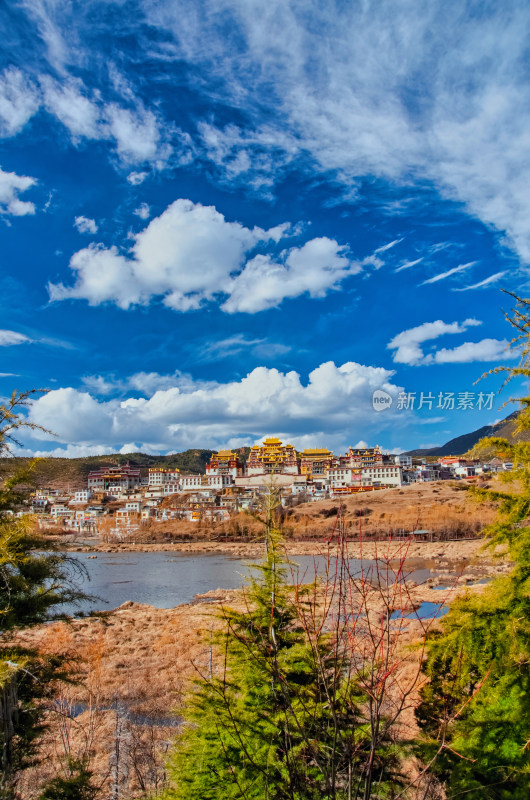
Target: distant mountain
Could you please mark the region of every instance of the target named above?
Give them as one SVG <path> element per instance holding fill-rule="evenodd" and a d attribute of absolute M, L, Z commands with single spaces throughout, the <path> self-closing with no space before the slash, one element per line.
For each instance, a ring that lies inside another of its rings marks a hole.
<path fill-rule="evenodd" d="M 51 488 L 66 488 L 69 484 L 72 489 L 86 486 L 87 477 L 89 472 L 104 467 L 125 465 L 129 461 L 131 466 L 147 468 L 154 466 L 160 466 L 168 468 L 179 468 L 182 472 L 193 473 L 203 473 L 213 451 L 198 448 L 166 456 L 154 456 L 140 453 L 114 454 L 103 456 L 93 456 L 81 458 L 53 458 L 39 459 L 34 473 L 35 483 L 39 486 L 47 486 Z M 12 472 L 28 463 L 32 459 L 15 457 L 0 459 L 0 473 Z"/>
<path fill-rule="evenodd" d="M 202 474 L 214 451 L 207 449 L 193 448 L 182 452 L 164 456 L 149 455 L 141 453 L 115 454 L 77 458 L 43 458 L 38 460 L 34 474 L 34 481 L 37 486 L 53 488 L 82 488 L 86 486 L 88 472 L 105 467 L 123 465 L 129 462 L 133 466 L 143 468 L 147 471 L 149 467 L 158 466 L 172 469 L 177 468 L 184 473 Z M 11 473 L 27 464 L 32 459 L 17 457 L 0 459 L 0 476 Z M 235 449 L 243 463 L 247 460 L 250 448 L 246 447 Z"/>
<path fill-rule="evenodd" d="M 493 425 L 484 426 L 472 432 L 456 437 L 452 439 L 442 446 L 426 449 L 418 449 L 409 451 L 404 454 L 419 457 L 435 457 L 456 455 L 456 456 L 465 454 L 469 450 L 482 438 L 488 436 L 495 436 L 505 438 L 509 441 L 530 441 L 530 432 L 514 435 L 514 431 L 516 424 L 516 420 L 519 412 L 515 411 L 503 420 Z"/>

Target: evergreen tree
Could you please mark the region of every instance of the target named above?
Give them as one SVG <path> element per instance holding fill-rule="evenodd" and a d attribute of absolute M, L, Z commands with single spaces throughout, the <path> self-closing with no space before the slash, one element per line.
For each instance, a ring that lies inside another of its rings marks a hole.
<path fill-rule="evenodd" d="M 299 620 L 299 607 L 286 580 L 285 563 L 281 555 L 281 537 L 268 520 L 267 556 L 246 590 L 246 611 L 224 610 L 226 631 L 217 641 L 223 652 L 225 667 L 222 674 L 203 677 L 190 701 L 185 731 L 178 741 L 171 765 L 176 787 L 167 792 L 167 800 L 227 800 L 245 798 L 260 800 L 315 800 L 347 798 L 390 798 L 398 784 L 398 754 L 386 732 L 379 735 L 375 743 L 366 712 L 368 699 L 352 676 L 338 642 L 332 633 L 321 633 L 311 641 Z M 378 777 L 372 786 L 372 774 Z"/>
<path fill-rule="evenodd" d="M 43 701 L 53 696 L 58 681 L 66 677 L 62 660 L 20 647 L 16 641 L 16 632 L 23 628 L 63 616 L 57 609 L 64 603 L 75 603 L 85 596 L 76 587 L 76 577 L 82 569 L 76 561 L 57 551 L 49 541 L 33 532 L 33 524 L 28 517 L 19 518 L 13 515 L 23 502 L 25 495 L 23 489 L 31 478 L 32 465 L 0 481 L 0 799 L 8 800 L 16 797 L 17 780 L 20 772 L 35 762 L 38 739 L 43 729 Z M 26 427 L 35 428 L 21 414 L 34 392 L 14 393 L 9 404 L 0 407 L 0 453 L 8 451 L 18 429 Z"/>
<path fill-rule="evenodd" d="M 81 760 L 70 759 L 67 764 L 67 776 L 54 778 L 45 786 L 39 795 L 38 800 L 94 800 L 98 793 L 98 788 L 91 783 L 92 773 L 87 767 L 86 763 Z"/>
<path fill-rule="evenodd" d="M 469 593 L 455 600 L 442 623 L 442 630 L 431 634 L 427 670 L 431 682 L 424 689 L 417 717 L 423 732 L 418 748 L 425 761 L 434 760 L 432 769 L 446 785 L 448 797 L 464 797 L 468 800 L 526 800 L 530 793 L 530 443 L 512 442 L 497 437 L 481 440 L 471 454 L 498 453 L 514 462 L 514 470 L 501 475 L 503 480 L 514 485 L 513 492 L 472 489 L 477 499 L 495 501 L 500 504 L 498 520 L 484 532 L 490 537 L 490 546 L 502 546 L 515 565 L 510 575 L 493 580 L 482 594 L 475 596 Z M 512 344 L 523 345 L 521 362 L 517 368 L 505 368 L 509 379 L 516 376 L 530 376 L 530 302 L 516 298 L 517 304 L 509 320 L 520 332 Z M 530 429 L 530 396 L 520 399 L 523 409 L 518 418 L 516 434 Z"/>

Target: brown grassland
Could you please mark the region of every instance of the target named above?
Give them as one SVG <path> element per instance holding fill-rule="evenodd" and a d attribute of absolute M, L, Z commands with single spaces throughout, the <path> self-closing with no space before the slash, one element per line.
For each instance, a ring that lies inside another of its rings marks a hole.
<path fill-rule="evenodd" d="M 20 635 L 23 643 L 49 653 L 63 653 L 69 664 L 74 681 L 61 685 L 56 701 L 47 711 L 48 729 L 43 738 L 41 752 L 44 757 L 39 766 L 27 771 L 22 789 L 26 800 L 36 797 L 36 787 L 70 756 L 87 759 L 105 798 L 114 784 L 120 786 L 120 797 L 133 798 L 148 792 L 155 797 L 166 781 L 165 758 L 178 727 L 178 718 L 194 677 L 222 668 L 219 654 L 211 645 L 212 632 L 223 626 L 221 610 L 224 605 L 242 608 L 242 593 L 216 590 L 199 597 L 196 602 L 167 610 L 131 603 L 95 616 L 41 626 Z M 395 606 L 408 613 L 424 602 L 449 603 L 460 590 L 480 592 L 484 584 L 476 581 L 509 568 L 501 559 L 496 562 L 483 553 L 477 531 L 493 518 L 494 508 L 474 504 L 458 484 L 440 483 L 372 493 L 346 498 L 344 518 L 349 551 L 351 557 L 378 558 L 385 564 L 401 561 L 410 571 L 422 565 L 431 568 L 430 577 L 420 585 L 405 579 L 406 591 Z M 337 504 L 332 501 L 299 504 L 285 520 L 288 553 L 325 553 L 335 518 Z M 213 541 L 212 532 L 196 530 L 193 542 L 150 542 L 99 545 L 99 549 L 141 549 L 220 550 L 255 558 L 263 552 L 261 523 L 245 515 L 253 533 L 245 534 L 246 541 Z M 410 647 L 424 638 L 426 627 L 438 624 L 432 620 L 409 619 L 399 623 L 397 646 L 400 681 L 420 673 L 422 647 Z M 374 541 L 374 531 L 422 528 L 473 532 L 473 538 L 459 541 Z M 421 677 L 414 685 L 399 724 L 410 738 L 415 734 L 413 710 L 421 683 Z M 380 602 L 375 598 L 369 613 L 380 613 Z"/>

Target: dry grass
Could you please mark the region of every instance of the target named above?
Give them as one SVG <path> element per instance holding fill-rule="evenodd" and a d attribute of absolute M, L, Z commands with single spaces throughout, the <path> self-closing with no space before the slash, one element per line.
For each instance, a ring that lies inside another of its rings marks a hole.
<path fill-rule="evenodd" d="M 66 754 L 88 757 L 102 791 L 101 797 L 107 797 L 113 776 L 111 768 L 118 741 L 121 749 L 122 766 L 128 763 L 128 769 L 120 772 L 121 797 L 132 798 L 147 790 L 154 795 L 164 780 L 164 758 L 175 729 L 167 718 L 181 710 L 192 678 L 209 670 L 211 632 L 223 624 L 218 612 L 223 604 L 242 607 L 241 595 L 236 592 L 217 590 L 204 595 L 199 602 L 166 610 L 128 602 L 113 612 L 94 617 L 49 625 L 25 632 L 20 638 L 25 645 L 39 648 L 42 652 L 64 654 L 70 663 L 75 682 L 64 686 L 58 698 L 59 703 L 48 711 L 49 730 L 42 743 L 43 763 L 24 777 L 23 800 L 34 800 L 39 782 L 51 776 Z M 439 578 L 420 586 L 407 584 L 407 607 L 414 608 L 425 600 L 437 603 L 450 600 L 469 577 L 469 572 L 457 578 L 463 551 L 470 558 L 475 541 L 439 544 L 367 544 L 364 549 L 364 557 L 374 557 L 376 546 L 379 556 L 386 560 L 413 556 L 417 547 L 438 555 Z M 399 642 L 404 654 L 400 669 L 405 680 L 417 669 L 418 651 L 409 646 L 423 637 L 424 623 L 408 619 Z M 416 699 L 414 691 L 407 711 L 400 723 L 410 736 L 414 733 L 413 707 Z M 499 568 L 480 560 L 473 574 L 474 580 Z M 221 663 L 213 650 L 213 670 L 221 669 Z M 434 588 L 437 582 L 451 587 L 444 592 Z M 357 546 L 349 545 L 350 556 L 358 555 Z M 376 597 L 371 613 L 378 614 L 379 608 Z M 474 585 L 469 591 L 481 591 L 483 587 Z M 451 556 L 460 560 L 451 562 Z"/>
<path fill-rule="evenodd" d="M 65 756 L 87 757 L 105 796 L 113 779 L 112 761 L 119 739 L 122 752 L 122 762 L 128 764 L 127 775 L 121 775 L 122 797 L 135 797 L 147 790 L 154 793 L 164 780 L 164 757 L 178 721 L 177 713 L 182 706 L 185 689 L 198 670 L 206 669 L 210 658 L 206 642 L 210 630 L 222 624 L 212 613 L 212 604 L 204 603 L 167 610 L 129 603 L 114 611 L 100 616 L 49 625 L 25 632 L 19 639 L 24 645 L 36 647 L 42 652 L 63 654 L 67 658 L 74 682 L 63 687 L 55 706 L 48 710 L 47 719 L 50 727 L 42 743 L 42 753 L 46 758 L 38 768 L 27 772 L 22 789 L 24 800 L 35 797 L 38 785 L 53 774 Z"/>
<path fill-rule="evenodd" d="M 383 533 L 394 533 L 399 530 L 410 531 L 417 529 L 426 529 L 436 534 L 442 532 L 457 534 L 474 533 L 493 520 L 495 515 L 495 506 L 491 504 L 479 504 L 473 501 L 462 482 L 441 481 L 353 495 L 342 499 L 347 531 L 350 536 L 356 536 L 360 531 L 365 538 Z M 296 538 L 317 536 L 328 528 L 339 503 L 335 500 L 326 500 L 316 503 L 306 503 L 297 507 L 287 523 Z"/>

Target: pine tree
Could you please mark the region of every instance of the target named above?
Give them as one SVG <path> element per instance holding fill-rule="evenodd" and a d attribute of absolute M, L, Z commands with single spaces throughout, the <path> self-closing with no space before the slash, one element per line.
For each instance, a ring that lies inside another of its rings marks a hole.
<path fill-rule="evenodd" d="M 456 599 L 442 623 L 442 630 L 431 635 L 427 671 L 431 681 L 424 689 L 417 717 L 423 732 L 418 749 L 425 761 L 434 759 L 432 769 L 447 786 L 448 797 L 466 796 L 466 800 L 526 800 L 530 793 L 530 444 L 495 437 L 481 440 L 473 450 L 472 455 L 496 452 L 513 461 L 515 469 L 502 475 L 503 480 L 514 485 L 513 492 L 471 489 L 477 499 L 499 502 L 498 520 L 484 531 L 491 547 L 501 545 L 515 566 L 508 576 L 495 579 L 480 596 L 468 594 Z M 517 368 L 500 368 L 508 372 L 508 379 L 518 376 L 530 376 L 530 302 L 516 297 L 517 305 L 509 320 L 520 333 L 511 344 L 523 345 L 521 362 Z M 519 399 L 523 409 L 518 418 L 516 434 L 530 429 L 530 396 Z"/>
<path fill-rule="evenodd" d="M 94 800 L 100 790 L 92 784 L 92 773 L 87 767 L 86 763 L 82 760 L 70 759 L 67 764 L 67 770 L 68 774 L 64 777 L 57 777 L 51 780 L 43 789 L 39 795 L 38 800 Z"/>
<path fill-rule="evenodd" d="M 225 667 L 220 675 L 203 676 L 190 702 L 185 730 L 179 740 L 171 765 L 176 787 L 167 793 L 168 800 L 234 800 L 242 798 L 265 800 L 308 800 L 392 797 L 399 782 L 397 773 L 398 757 L 387 734 L 382 734 L 376 743 L 375 756 L 371 764 L 372 731 L 366 712 L 367 698 L 351 675 L 338 642 L 331 633 L 322 633 L 311 641 L 300 622 L 299 607 L 287 582 L 285 562 L 281 554 L 281 536 L 268 519 L 267 555 L 246 590 L 246 611 L 225 610 L 222 614 L 227 628 L 217 642 L 223 653 Z M 372 787 L 371 777 L 375 772 L 377 780 Z"/>
<path fill-rule="evenodd" d="M 65 603 L 74 603 L 86 596 L 77 589 L 75 579 L 82 568 L 72 559 L 57 551 L 49 541 L 34 533 L 32 521 L 27 517 L 18 518 L 12 514 L 20 507 L 25 495 L 21 488 L 29 483 L 32 470 L 31 466 L 0 480 L 0 800 L 10 800 L 16 796 L 17 780 L 20 772 L 35 762 L 39 736 L 43 730 L 43 702 L 53 696 L 58 681 L 65 678 L 64 664 L 58 658 L 46 656 L 19 646 L 16 641 L 16 634 L 20 629 L 47 621 L 60 615 L 60 606 Z M 15 435 L 19 428 L 35 428 L 21 413 L 35 392 L 14 392 L 9 403 L 0 407 L 0 454 L 8 452 L 10 443 L 16 442 Z"/>

